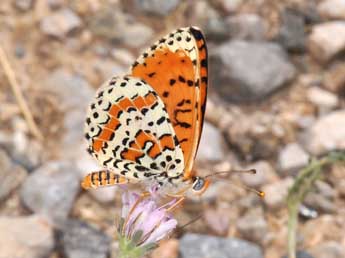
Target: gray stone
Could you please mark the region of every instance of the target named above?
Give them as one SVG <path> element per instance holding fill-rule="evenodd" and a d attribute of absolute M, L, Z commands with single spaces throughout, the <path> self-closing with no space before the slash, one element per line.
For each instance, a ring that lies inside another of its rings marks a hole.
<path fill-rule="evenodd" d="M 326 0 L 321 2 L 320 2 L 317 7 L 317 9 L 321 16 L 328 19 L 345 19 L 345 1 L 341 0 Z"/>
<path fill-rule="evenodd" d="M 340 53 L 345 50 L 345 21 L 334 21 L 332 22 L 328 22 L 313 26 L 312 31 L 309 36 L 308 41 L 308 46 L 309 50 L 315 59 L 319 60 L 321 62 L 327 62 Z"/>
<path fill-rule="evenodd" d="M 177 7 L 180 1 L 181 0 L 160 1 L 162 0 L 135 0 L 134 3 L 135 7 L 139 9 L 139 11 L 145 12 L 145 13 L 157 15 L 161 16 L 165 16 L 167 15 Z"/>
<path fill-rule="evenodd" d="M 113 9 L 107 8 L 107 9 L 99 11 L 93 16 L 89 17 L 89 28 L 94 35 L 101 36 L 113 41 L 127 45 L 127 46 L 137 48 L 145 44 L 153 37 L 154 31 L 149 27 L 141 23 L 135 21 L 133 17 L 129 15 L 119 11 L 115 10 L 115 14 Z"/>
<path fill-rule="evenodd" d="M 240 14 L 242 15 L 232 16 L 226 20 L 228 27 L 227 29 L 230 31 L 230 36 L 235 39 L 250 40 L 256 41 L 260 41 L 264 40 L 267 32 L 267 25 L 265 21 L 259 16 L 255 14 Z"/>
<path fill-rule="evenodd" d="M 244 238 L 258 243 L 262 242 L 264 239 L 264 237 L 267 233 L 268 228 L 267 223 L 261 211 L 261 214 L 257 214 L 257 212 L 250 211 L 250 212 L 241 217 L 237 220 L 236 225 L 238 230 Z"/>
<path fill-rule="evenodd" d="M 278 164 L 279 168 L 283 171 L 294 171 L 308 164 L 309 158 L 309 156 L 298 143 L 291 143 L 287 145 L 280 151 L 278 160 Z"/>
<path fill-rule="evenodd" d="M 211 57 L 210 61 L 211 79 L 211 84 L 216 86 L 215 88 L 222 97 L 229 101 L 247 101 L 261 99 L 278 89 L 294 78 L 296 70 L 292 64 L 287 60 L 287 56 L 283 49 L 278 45 L 274 43 L 256 42 L 248 42 L 239 40 L 235 40 L 226 43 L 220 46 Z"/>
<path fill-rule="evenodd" d="M 280 208 L 284 205 L 286 200 L 289 188 L 291 187 L 293 183 L 293 179 L 291 177 L 287 177 L 287 178 L 281 180 L 264 186 L 263 190 L 265 193 L 264 203 L 272 210 Z"/>
<path fill-rule="evenodd" d="M 332 200 L 326 197 L 319 193 L 311 192 L 309 193 L 308 193 L 304 200 L 304 202 L 306 205 L 311 207 L 322 212 L 328 213 L 332 213 L 336 212 L 337 208 L 335 202 L 334 204 L 334 200 Z"/>
<path fill-rule="evenodd" d="M 40 29 L 44 34 L 55 37 L 59 38 L 63 38 L 68 34 L 81 27 L 82 25 L 82 20 L 71 10 L 66 8 L 57 11 L 53 14 L 49 16 L 44 17 L 41 21 L 40 24 Z"/>
<path fill-rule="evenodd" d="M 1 201 L 7 197 L 10 193 L 22 183 L 27 176 L 27 171 L 23 168 L 20 166 L 13 163 L 8 156 L 4 151 L 0 149 L 0 201 Z"/>
<path fill-rule="evenodd" d="M 60 234 L 60 240 L 63 250 L 63 252 L 66 258 L 105 258 L 109 257 L 111 240 L 109 237 L 99 230 L 90 225 L 89 225 L 84 222 L 76 220 L 68 220 L 65 225 L 63 229 Z"/>
<path fill-rule="evenodd" d="M 227 13 L 233 13 L 241 6 L 244 1 L 242 0 L 218 0 L 215 2 L 219 4 L 222 9 L 223 10 Z"/>
<path fill-rule="evenodd" d="M 288 50 L 295 51 L 303 51 L 305 48 L 305 40 L 306 42 L 305 33 L 305 22 L 304 18 L 302 14 L 298 12 L 293 10 L 288 9 L 283 11 L 281 19 L 281 26 L 278 33 L 277 40 L 282 46 Z"/>
<path fill-rule="evenodd" d="M 262 252 L 258 246 L 252 243 L 242 240 L 234 238 L 223 238 L 212 236 L 203 235 L 195 234 L 188 233 L 183 236 L 180 241 L 180 250 L 181 258 L 198 258 L 202 257 L 213 258 L 262 258 L 263 256 Z"/>
<path fill-rule="evenodd" d="M 72 74 L 63 69 L 57 69 L 50 73 L 47 77 L 42 79 L 42 84 L 46 90 L 55 93 L 62 105 L 61 106 L 62 111 L 69 111 L 72 109 L 77 109 L 85 111 L 88 104 L 93 96 L 95 91 L 89 83 L 81 76 L 76 74 Z"/>
<path fill-rule="evenodd" d="M 23 258 L 43 258 L 50 257 L 50 254 L 54 247 L 54 235 L 53 230 L 45 220 L 37 216 L 29 216 L 27 217 L 0 217 L 0 245 L 1 247 L 0 258 L 18 257 Z"/>
<path fill-rule="evenodd" d="M 69 214 L 74 202 L 74 200 L 79 190 L 80 186 L 79 178 L 75 168 L 70 163 L 54 161 L 56 162 L 47 163 L 35 171 L 31 173 L 24 183 L 21 190 L 21 198 L 24 204 L 31 210 L 44 216 L 52 223 L 58 225 L 66 219 Z"/>
<path fill-rule="evenodd" d="M 204 123 L 203 132 L 201 138 L 197 155 L 197 159 L 201 161 L 206 161 L 204 160 L 213 161 L 219 161 L 223 159 L 225 150 L 224 149 L 224 139 L 220 131 L 216 127 L 211 124 L 207 122 Z"/>
<path fill-rule="evenodd" d="M 301 140 L 305 145 L 309 152 L 315 155 L 319 155 L 326 152 L 337 149 L 345 149 L 345 110 L 339 110 L 328 114 L 322 117 L 313 124 L 302 136 Z"/>
<path fill-rule="evenodd" d="M 118 61 L 123 64 L 127 66 L 129 66 L 135 61 L 135 57 L 132 54 L 132 53 L 125 49 L 113 48 L 115 49 L 111 50 L 111 56 L 117 61 Z"/>
<path fill-rule="evenodd" d="M 296 258 L 315 258 L 315 257 L 305 251 L 297 251 L 296 254 Z M 288 256 L 286 255 L 281 258 L 288 258 Z"/>
<path fill-rule="evenodd" d="M 345 248 L 341 243 L 334 241 L 327 241 L 329 242 L 324 242 L 317 245 L 310 250 L 311 254 L 313 254 L 315 258 L 344 258 L 345 256 Z"/>

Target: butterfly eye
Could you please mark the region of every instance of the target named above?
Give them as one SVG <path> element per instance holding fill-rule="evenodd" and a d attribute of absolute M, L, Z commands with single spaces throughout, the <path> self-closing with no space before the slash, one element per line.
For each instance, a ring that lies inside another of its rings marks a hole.
<path fill-rule="evenodd" d="M 201 194 L 207 189 L 210 182 L 209 181 L 209 180 L 199 177 L 195 177 L 192 188 L 195 193 L 197 194 Z"/>

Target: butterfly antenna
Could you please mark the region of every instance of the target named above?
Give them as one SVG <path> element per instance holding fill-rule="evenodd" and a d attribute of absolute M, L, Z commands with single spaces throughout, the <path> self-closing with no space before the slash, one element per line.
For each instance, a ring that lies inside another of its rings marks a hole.
<path fill-rule="evenodd" d="M 247 174 L 256 174 L 256 169 L 249 169 L 247 170 L 234 170 L 222 171 L 218 171 L 214 173 L 205 176 L 205 178 L 220 175 L 224 175 L 236 173 Z M 242 184 L 238 184 L 233 182 L 234 181 L 230 181 L 230 183 L 240 188 L 243 188 L 258 195 L 258 196 L 262 198 L 266 195 L 265 194 L 263 191 L 252 188 Z"/>

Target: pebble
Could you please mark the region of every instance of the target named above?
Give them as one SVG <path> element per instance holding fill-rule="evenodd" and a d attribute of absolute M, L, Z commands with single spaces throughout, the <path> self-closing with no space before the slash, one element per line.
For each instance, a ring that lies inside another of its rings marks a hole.
<path fill-rule="evenodd" d="M 318 87 L 310 87 L 307 92 L 307 96 L 308 100 L 321 109 L 332 109 L 337 107 L 339 101 L 337 96 L 334 94 L 326 90 L 322 89 Z"/>
<path fill-rule="evenodd" d="M 204 124 L 198 151 L 197 156 L 197 160 L 202 161 L 219 161 L 223 159 L 224 158 L 225 148 L 224 143 L 224 139 L 221 133 L 218 128 L 209 123 L 205 121 Z"/>
<path fill-rule="evenodd" d="M 180 0 L 161 1 L 159 0 L 135 0 L 134 2 L 134 6 L 140 11 L 150 14 L 152 14 L 160 16 L 166 16 L 173 11 L 177 7 L 180 2 Z"/>
<path fill-rule="evenodd" d="M 224 209 L 219 208 L 221 209 L 213 210 L 215 209 L 209 209 L 205 210 L 204 215 L 204 219 L 210 229 L 211 229 L 215 232 L 220 235 L 226 235 L 229 229 L 229 225 L 230 219 L 228 215 L 227 217 L 227 211 Z"/>
<path fill-rule="evenodd" d="M 308 193 L 304 200 L 304 204 L 305 204 L 308 206 L 312 207 L 312 208 L 325 213 L 332 213 L 336 212 L 337 208 L 337 207 L 334 202 L 334 200 L 329 200 L 331 199 L 327 198 L 321 194 L 312 192 L 310 193 Z"/>
<path fill-rule="evenodd" d="M 227 24 L 227 28 L 230 32 L 231 37 L 234 39 L 239 39 L 253 41 L 260 41 L 264 40 L 267 32 L 267 25 L 265 21 L 259 16 L 255 14 L 239 14 L 241 15 L 231 16 L 226 20 Z"/>
<path fill-rule="evenodd" d="M 327 73 L 325 74 L 324 79 L 324 85 L 326 89 L 337 94 L 342 94 L 343 91 L 344 93 L 345 87 L 345 64 L 343 63 L 338 63 L 336 64 L 331 66 Z"/>
<path fill-rule="evenodd" d="M 265 203 L 268 207 L 269 208 L 273 210 L 281 207 L 286 204 L 285 203 L 288 193 L 289 188 L 291 187 L 293 183 L 293 179 L 290 177 L 288 177 L 276 182 L 266 185 L 262 188 L 265 193 L 265 198 L 263 199 Z"/>
<path fill-rule="evenodd" d="M 338 186 L 337 188 L 339 192 L 340 196 L 343 196 L 341 197 L 345 198 L 345 179 L 340 179 L 337 184 Z"/>
<path fill-rule="evenodd" d="M 281 25 L 277 37 L 277 41 L 286 49 L 290 51 L 303 51 L 305 48 L 305 43 L 306 39 L 305 34 L 305 20 L 302 14 L 298 11 L 289 9 L 285 9 L 281 15 Z"/>
<path fill-rule="evenodd" d="M 71 164 L 66 162 L 53 161 L 48 163 L 47 163 L 31 173 L 29 177 L 24 182 L 21 189 L 21 198 L 26 207 L 27 207 L 34 212 L 43 215 L 52 223 L 57 225 L 65 220 L 68 216 L 72 207 L 80 186 L 79 178 L 75 168 Z"/>
<path fill-rule="evenodd" d="M 72 10 L 65 8 L 55 12 L 55 13 L 49 16 L 47 16 L 42 19 L 40 23 L 40 30 L 45 34 L 49 36 L 51 36 L 59 38 L 64 38 L 68 34 L 81 27 L 82 25 L 82 21 Z"/>
<path fill-rule="evenodd" d="M 334 241 L 326 241 L 328 242 L 319 243 L 321 244 L 317 245 L 310 250 L 310 253 L 316 258 L 344 258 L 345 256 L 345 248 L 341 243 Z"/>
<path fill-rule="evenodd" d="M 180 250 L 181 258 L 198 258 L 202 257 L 213 258 L 263 258 L 262 252 L 258 245 L 242 240 L 234 238 L 224 238 L 212 236 L 204 235 L 197 234 L 187 233 L 180 240 Z"/>
<path fill-rule="evenodd" d="M 121 49 L 117 48 L 112 50 L 111 51 L 111 56 L 117 61 L 118 61 L 124 65 L 129 66 L 133 63 L 134 63 L 135 59 L 135 58 L 132 54 L 132 53 L 125 49 Z"/>
<path fill-rule="evenodd" d="M 312 255 L 305 251 L 298 250 L 296 253 L 296 258 L 318 258 L 313 256 Z M 288 258 L 288 255 L 286 255 L 281 258 Z"/>
<path fill-rule="evenodd" d="M 137 48 L 142 46 L 146 44 L 153 37 L 154 31 L 149 27 L 141 23 L 135 21 L 134 17 L 119 11 L 115 11 L 110 8 L 96 12 L 93 16 L 89 17 L 89 28 L 92 33 L 97 36 L 101 36 L 113 41 L 124 44 L 129 47 Z"/>
<path fill-rule="evenodd" d="M 287 145 L 280 151 L 278 159 L 278 167 L 283 171 L 295 171 L 299 169 L 308 164 L 310 155 L 297 143 L 291 143 Z"/>
<path fill-rule="evenodd" d="M 111 239 L 101 231 L 86 223 L 75 219 L 66 221 L 65 225 L 60 233 L 60 240 L 64 255 L 64 257 L 69 258 L 105 258 L 109 257 L 110 249 Z"/>
<path fill-rule="evenodd" d="M 246 169 L 254 169 L 256 170 L 256 174 L 243 174 L 241 175 L 241 179 L 245 184 L 246 185 L 250 187 L 259 187 L 270 182 L 275 182 L 278 178 L 278 177 L 274 169 L 270 164 L 270 163 L 264 160 L 262 160 L 254 163 L 246 167 Z"/>
<path fill-rule="evenodd" d="M 313 26 L 312 31 L 309 36 L 308 41 L 308 46 L 309 50 L 313 57 L 321 62 L 328 62 L 334 57 L 342 52 L 345 48 L 345 21 L 331 21 L 333 22 L 328 22 Z"/>
<path fill-rule="evenodd" d="M 0 217 L 0 242 L 1 250 L 0 257 L 3 258 L 13 257 L 28 258 L 44 258 L 49 257 L 54 247 L 54 234 L 53 230 L 46 221 L 38 216 L 34 215 L 33 216 L 23 217 Z"/>
<path fill-rule="evenodd" d="M 263 212 L 257 212 L 254 210 L 250 211 L 239 218 L 236 223 L 237 228 L 241 235 L 246 239 L 252 241 L 256 243 L 263 243 L 264 237 L 266 234 L 267 236 L 268 227 L 267 222 L 263 216 Z"/>
<path fill-rule="evenodd" d="M 254 42 L 248 42 L 240 40 L 233 40 L 221 45 L 210 58 L 210 73 L 214 75 L 211 79 L 211 84 L 216 86 L 215 89 L 226 101 L 245 101 L 261 99 L 281 87 L 289 81 L 293 79 L 296 71 L 293 65 L 288 61 L 287 56 L 283 49 L 278 45 L 274 43 Z"/>
<path fill-rule="evenodd" d="M 33 5 L 33 0 L 15 0 L 14 5 L 15 3 L 15 7 L 21 11 L 27 11 L 31 9 Z"/>
<path fill-rule="evenodd" d="M 27 176 L 27 171 L 22 167 L 13 163 L 9 157 L 6 153 L 6 152 L 1 149 L 0 150 L 0 201 L 4 200 L 8 195 L 24 181 Z"/>
<path fill-rule="evenodd" d="M 218 0 L 217 2 L 220 6 L 222 10 L 229 14 L 229 13 L 233 13 L 242 5 L 244 1 L 242 0 Z"/>
<path fill-rule="evenodd" d="M 341 0 L 327 0 L 320 2 L 317 7 L 317 9 L 319 13 L 323 18 L 330 19 L 345 19 L 345 1 Z"/>
<path fill-rule="evenodd" d="M 303 135 L 301 141 L 305 143 L 307 150 L 314 155 L 319 155 L 332 150 L 345 148 L 345 110 L 339 110 L 328 114 L 318 119 Z"/>

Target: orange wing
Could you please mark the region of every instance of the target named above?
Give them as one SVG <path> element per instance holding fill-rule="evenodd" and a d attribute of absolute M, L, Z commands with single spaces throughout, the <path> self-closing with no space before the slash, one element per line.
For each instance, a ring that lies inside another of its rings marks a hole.
<path fill-rule="evenodd" d="M 200 30 L 194 27 L 189 27 L 176 30 L 158 41 L 150 48 L 139 57 L 137 61 L 133 64 L 131 72 L 133 76 L 142 78 L 156 91 L 165 104 L 168 113 L 183 152 L 185 163 L 184 177 L 189 178 L 193 175 L 192 170 L 194 161 L 201 135 L 206 103 L 207 87 L 207 49 L 205 40 Z"/>

